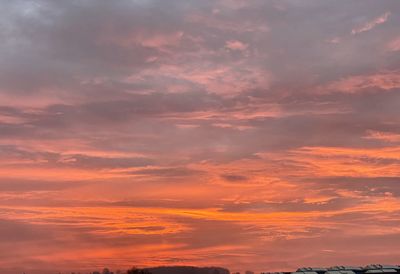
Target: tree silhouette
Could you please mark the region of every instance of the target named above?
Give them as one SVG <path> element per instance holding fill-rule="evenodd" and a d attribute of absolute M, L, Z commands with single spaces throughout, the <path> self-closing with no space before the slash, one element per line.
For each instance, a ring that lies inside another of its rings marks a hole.
<path fill-rule="evenodd" d="M 108 268 L 104 268 L 102 272 L 102 274 L 111 274 L 110 270 Z"/>
<path fill-rule="evenodd" d="M 139 269 L 135 267 L 133 267 L 127 271 L 127 274 L 151 274 L 151 272 L 147 271 L 149 270 L 143 269 Z"/>

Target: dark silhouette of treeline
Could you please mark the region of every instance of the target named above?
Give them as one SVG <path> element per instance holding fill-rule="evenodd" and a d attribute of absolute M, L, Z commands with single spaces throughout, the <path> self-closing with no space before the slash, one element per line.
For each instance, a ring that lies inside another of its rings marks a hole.
<path fill-rule="evenodd" d="M 102 271 L 95 271 L 88 274 L 230 274 L 229 270 L 224 268 L 218 267 L 204 267 L 182 266 L 161 266 L 163 267 L 139 268 L 134 267 L 128 270 L 124 271 L 118 270 L 114 272 L 105 267 Z M 82 274 L 80 273 L 72 272 L 70 274 Z"/>

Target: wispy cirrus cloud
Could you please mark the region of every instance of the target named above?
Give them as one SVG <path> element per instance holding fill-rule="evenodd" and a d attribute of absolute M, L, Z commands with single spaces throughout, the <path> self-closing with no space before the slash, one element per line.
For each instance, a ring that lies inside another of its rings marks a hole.
<path fill-rule="evenodd" d="M 323 88 L 322 89 L 329 91 L 338 92 L 353 93 L 365 91 L 389 90 L 394 89 L 400 88 L 400 73 L 397 71 L 384 71 L 379 73 L 370 75 L 359 75 L 347 77 L 334 82 Z"/>
<path fill-rule="evenodd" d="M 357 34 L 368 31 L 381 24 L 385 23 L 388 19 L 391 13 L 389 12 L 387 12 L 381 15 L 382 16 L 377 17 L 370 21 L 357 28 L 352 29 L 351 33 L 354 35 L 355 34 Z"/>

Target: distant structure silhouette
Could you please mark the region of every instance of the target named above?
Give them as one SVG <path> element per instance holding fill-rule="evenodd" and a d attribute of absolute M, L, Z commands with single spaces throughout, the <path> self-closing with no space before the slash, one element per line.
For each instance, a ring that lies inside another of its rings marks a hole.
<path fill-rule="evenodd" d="M 372 264 L 364 267 L 350 266 L 335 266 L 326 268 L 322 267 L 306 267 L 300 268 L 293 272 L 263 272 L 260 274 L 381 274 L 400 273 L 400 265 L 390 265 Z"/>

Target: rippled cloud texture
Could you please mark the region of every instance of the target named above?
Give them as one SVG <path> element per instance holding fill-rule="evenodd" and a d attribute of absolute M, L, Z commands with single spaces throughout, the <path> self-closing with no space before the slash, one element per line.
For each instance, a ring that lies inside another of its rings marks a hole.
<path fill-rule="evenodd" d="M 304 265 L 400 263 L 400 96 L 400 2 L 396 0 L 363 1 L 271 0 L 151 0 L 11 1 L 1 0 L 0 35 L 0 268 L 2 273 L 76 270 L 157 265 L 219 265 L 235 270 L 291 270 Z"/>

